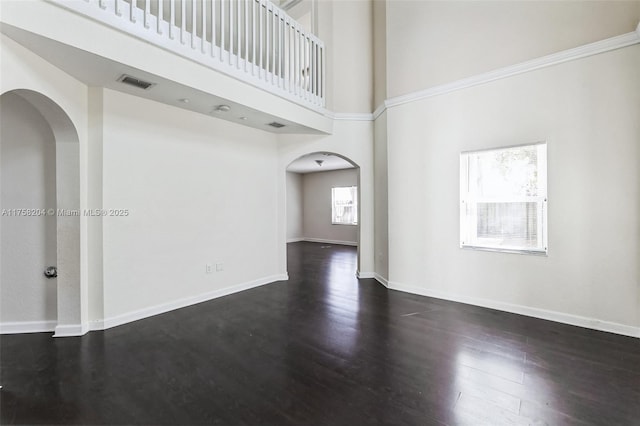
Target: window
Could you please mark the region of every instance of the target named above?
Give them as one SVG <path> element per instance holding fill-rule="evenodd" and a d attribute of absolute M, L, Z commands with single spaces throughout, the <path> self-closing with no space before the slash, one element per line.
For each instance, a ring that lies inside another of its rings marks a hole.
<path fill-rule="evenodd" d="M 547 212 L 546 143 L 464 153 L 460 157 L 460 247 L 477 248 L 501 251 L 527 253 L 547 253 Z"/>
<path fill-rule="evenodd" d="M 336 187 L 332 188 L 332 224 L 338 224 L 357 225 L 358 221 L 357 216 L 357 186 L 352 186 L 350 187 Z"/>

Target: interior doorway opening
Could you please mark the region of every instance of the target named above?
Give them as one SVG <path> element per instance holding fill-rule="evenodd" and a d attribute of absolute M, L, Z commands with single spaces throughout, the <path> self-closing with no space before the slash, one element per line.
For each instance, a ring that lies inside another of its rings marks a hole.
<path fill-rule="evenodd" d="M 286 167 L 286 243 L 303 241 L 336 245 L 342 245 L 360 247 L 360 167 L 347 157 L 331 152 L 314 152 L 298 157 Z"/>

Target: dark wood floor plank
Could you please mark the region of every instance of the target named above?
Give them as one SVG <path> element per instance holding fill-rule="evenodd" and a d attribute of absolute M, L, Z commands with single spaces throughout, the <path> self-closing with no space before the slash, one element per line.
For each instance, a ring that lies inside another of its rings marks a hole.
<path fill-rule="evenodd" d="M 0 337 L 1 380 L 4 387 L 0 393 L 0 424 L 313 425 L 559 425 L 640 425 L 640 340 L 477 307 L 388 290 L 371 279 L 355 279 L 356 251 L 353 247 L 298 242 L 288 246 L 289 281 L 275 283 L 78 338 L 52 339 L 49 334 L 7 335 Z"/>

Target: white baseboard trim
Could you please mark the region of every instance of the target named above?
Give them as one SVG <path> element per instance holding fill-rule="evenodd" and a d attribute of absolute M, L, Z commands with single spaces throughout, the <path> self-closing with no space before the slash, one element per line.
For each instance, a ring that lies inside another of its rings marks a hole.
<path fill-rule="evenodd" d="M 90 330 L 87 324 L 69 324 L 67 325 L 59 325 L 55 327 L 55 333 L 52 337 L 74 337 L 81 336 L 85 334 Z"/>
<path fill-rule="evenodd" d="M 364 272 L 356 271 L 356 277 L 359 279 L 370 279 L 375 278 L 375 274 L 372 272 Z"/>
<path fill-rule="evenodd" d="M 93 321 L 90 324 L 90 330 L 104 330 L 118 326 L 175 310 L 211 300 L 278 281 L 285 281 L 289 279 L 288 274 L 279 274 L 262 278 L 248 282 L 205 293 L 196 296 L 188 297 L 166 303 L 153 306 L 130 312 L 101 320 Z"/>
<path fill-rule="evenodd" d="M 385 287 L 389 288 L 389 284 L 388 280 L 377 273 L 375 273 L 374 276 L 375 279 L 381 284 Z"/>
<path fill-rule="evenodd" d="M 16 334 L 31 333 L 54 332 L 58 321 L 22 321 L 20 322 L 6 322 L 0 323 L 0 334 Z"/>
<path fill-rule="evenodd" d="M 302 237 L 297 237 L 295 238 L 291 238 L 286 240 L 286 243 L 292 243 L 304 241 L 306 240 Z"/>
<path fill-rule="evenodd" d="M 571 325 L 638 338 L 640 338 L 640 328 L 622 324 L 554 311 L 480 298 L 449 294 L 438 291 L 403 284 L 396 282 L 388 282 L 388 288 L 394 290 L 430 297 L 503 311 Z"/>
<path fill-rule="evenodd" d="M 356 242 L 348 241 L 334 240 L 315 238 L 303 238 L 301 241 L 330 244 L 341 245 L 353 246 L 357 246 L 359 244 Z"/>

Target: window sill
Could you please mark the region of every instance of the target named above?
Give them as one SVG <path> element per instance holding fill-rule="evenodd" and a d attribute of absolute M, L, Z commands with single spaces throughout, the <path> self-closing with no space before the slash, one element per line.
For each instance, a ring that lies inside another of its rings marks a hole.
<path fill-rule="evenodd" d="M 462 249 L 476 251 L 481 251 L 496 252 L 514 254 L 528 255 L 541 256 L 547 257 L 549 253 L 545 250 L 531 249 L 519 249 L 501 248 L 493 247 L 477 246 L 461 245 L 460 248 Z"/>
<path fill-rule="evenodd" d="M 359 224 L 355 223 L 357 224 L 349 223 L 336 223 L 332 222 L 332 225 L 341 225 L 352 226 L 356 226 Z"/>

